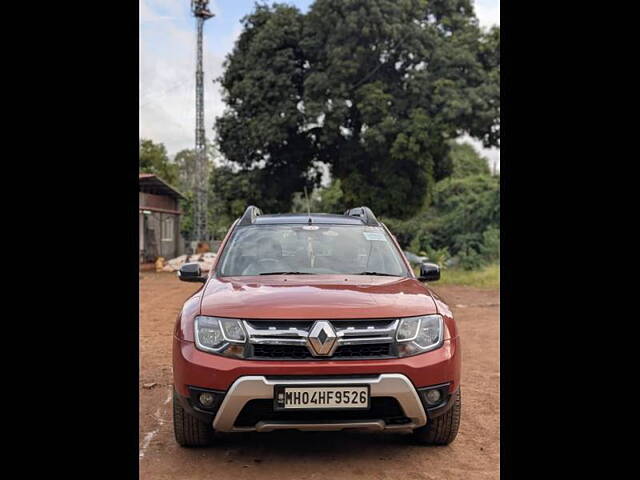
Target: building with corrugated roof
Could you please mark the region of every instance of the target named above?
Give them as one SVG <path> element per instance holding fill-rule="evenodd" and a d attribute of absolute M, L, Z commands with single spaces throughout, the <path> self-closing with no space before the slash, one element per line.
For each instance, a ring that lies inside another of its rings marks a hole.
<path fill-rule="evenodd" d="M 185 198 L 178 190 L 156 175 L 148 173 L 139 173 L 139 246 L 141 262 L 153 262 L 160 256 L 166 259 L 174 258 L 182 254 L 184 249 L 184 242 L 180 234 L 180 218 L 182 213 L 179 208 L 179 200 Z"/>

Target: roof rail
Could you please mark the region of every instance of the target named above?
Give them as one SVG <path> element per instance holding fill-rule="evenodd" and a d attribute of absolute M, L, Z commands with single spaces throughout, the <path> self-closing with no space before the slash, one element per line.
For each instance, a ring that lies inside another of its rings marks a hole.
<path fill-rule="evenodd" d="M 345 211 L 344 215 L 351 216 L 360 217 L 365 224 L 369 226 L 380 226 L 380 224 L 370 208 L 363 206 L 356 208 L 352 208 Z"/>
<path fill-rule="evenodd" d="M 248 206 L 241 218 L 238 225 L 250 225 L 255 223 L 256 217 L 262 215 L 261 210 L 257 207 L 252 205 Z"/>

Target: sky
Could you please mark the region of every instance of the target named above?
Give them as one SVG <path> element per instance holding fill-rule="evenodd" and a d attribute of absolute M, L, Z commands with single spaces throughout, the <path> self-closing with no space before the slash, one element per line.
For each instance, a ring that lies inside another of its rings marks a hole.
<path fill-rule="evenodd" d="M 164 143 L 171 157 L 184 148 L 193 148 L 195 139 L 195 69 L 196 47 L 195 20 L 190 14 L 190 0 L 139 0 L 140 11 L 139 44 L 140 61 L 139 66 L 139 137 Z M 211 138 L 214 119 L 224 111 L 219 84 L 211 83 L 223 73 L 222 64 L 226 56 L 232 49 L 235 41 L 241 32 L 240 19 L 252 11 L 256 0 L 211 0 L 208 7 L 216 16 L 204 23 L 204 34 L 205 124 L 207 137 Z M 488 27 L 500 23 L 500 0 L 475 0 L 475 9 L 481 25 Z M 478 141 L 467 137 L 463 140 L 471 143 L 500 170 L 500 149 L 483 149 Z M 304 13 L 314 0 L 285 0 L 282 2 L 295 5 Z"/>

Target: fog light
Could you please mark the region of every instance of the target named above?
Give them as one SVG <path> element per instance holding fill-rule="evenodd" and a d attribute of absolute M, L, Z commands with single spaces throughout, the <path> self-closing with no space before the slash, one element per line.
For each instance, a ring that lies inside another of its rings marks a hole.
<path fill-rule="evenodd" d="M 438 389 L 428 390 L 425 396 L 426 400 L 429 405 L 434 405 L 440 402 L 442 396 L 440 391 Z"/>
<path fill-rule="evenodd" d="M 199 401 L 203 406 L 208 407 L 212 406 L 214 402 L 214 396 L 210 393 L 208 393 L 204 392 L 206 393 L 201 393 L 199 396 Z"/>

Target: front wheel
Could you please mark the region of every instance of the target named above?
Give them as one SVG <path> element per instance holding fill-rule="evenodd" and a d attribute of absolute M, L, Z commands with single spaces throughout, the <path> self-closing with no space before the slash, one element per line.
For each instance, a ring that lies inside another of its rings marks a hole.
<path fill-rule="evenodd" d="M 211 425 L 200 420 L 187 413 L 180 403 L 180 402 L 174 389 L 173 396 L 173 416 L 174 432 L 175 438 L 178 444 L 184 447 L 201 447 L 208 446 L 213 442 L 214 430 Z"/>
<path fill-rule="evenodd" d="M 434 419 L 424 426 L 414 430 L 414 436 L 420 443 L 428 445 L 448 445 L 456 438 L 459 428 L 461 412 L 461 392 L 459 388 L 455 394 L 455 398 L 453 406 L 443 415 Z"/>

